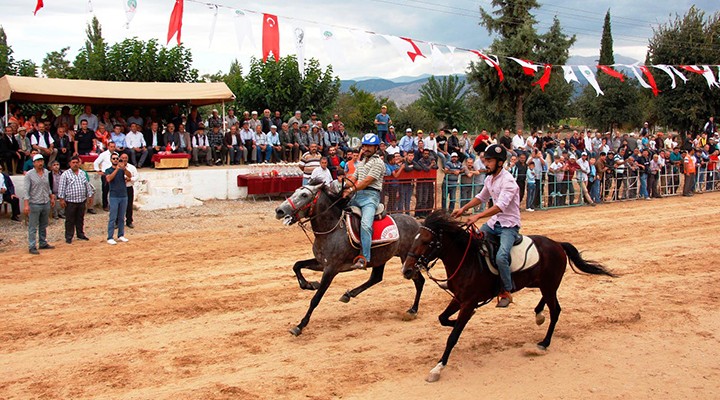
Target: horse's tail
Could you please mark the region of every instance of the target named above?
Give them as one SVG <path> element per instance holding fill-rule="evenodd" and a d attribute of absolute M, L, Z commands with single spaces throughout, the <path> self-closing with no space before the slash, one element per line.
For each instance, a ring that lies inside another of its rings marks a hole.
<path fill-rule="evenodd" d="M 617 275 L 609 271 L 601 264 L 595 261 L 583 259 L 577 248 L 570 243 L 562 242 L 561 245 L 569 258 L 571 266 L 576 273 L 575 266 L 581 271 L 588 274 L 601 275 L 606 275 L 612 277 L 617 277 Z"/>

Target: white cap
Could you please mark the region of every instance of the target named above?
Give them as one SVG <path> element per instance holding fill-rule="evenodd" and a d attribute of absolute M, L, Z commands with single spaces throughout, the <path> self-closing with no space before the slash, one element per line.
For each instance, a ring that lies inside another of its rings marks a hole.
<path fill-rule="evenodd" d="M 569 155 L 569 158 L 572 159 L 576 159 L 576 155 L 573 153 Z"/>
<path fill-rule="evenodd" d="M 458 154 L 455 152 L 454 152 L 449 156 L 454 157 L 458 157 Z"/>
<path fill-rule="evenodd" d="M 392 125 L 388 128 L 390 129 L 394 129 L 396 128 Z"/>
<path fill-rule="evenodd" d="M 301 112 L 302 111 L 299 110 L 295 111 L 295 114 L 301 114 Z"/>
<path fill-rule="evenodd" d="M 259 113 L 256 111 L 252 111 L 251 114 L 256 115 Z"/>
<path fill-rule="evenodd" d="M 44 160 L 43 156 L 40 154 L 36 154 L 33 158 L 33 162 L 39 160 Z"/>
<path fill-rule="evenodd" d="M 218 110 L 216 109 L 212 109 L 212 112 L 218 112 Z"/>
<path fill-rule="evenodd" d="M 327 127 L 331 127 L 334 125 L 332 123 L 328 123 L 327 126 Z"/>
<path fill-rule="evenodd" d="M 458 130 L 454 128 L 453 128 L 451 132 L 453 133 L 458 132 Z"/>
<path fill-rule="evenodd" d="M 270 128 L 273 129 L 277 129 L 277 126 L 275 125 L 271 125 Z"/>
<path fill-rule="evenodd" d="M 408 132 L 412 132 L 412 129 L 411 128 L 407 128 L 406 130 L 406 134 Z"/>
<path fill-rule="evenodd" d="M 468 134 L 468 132 L 469 131 L 465 130 L 461 133 L 464 134 Z"/>

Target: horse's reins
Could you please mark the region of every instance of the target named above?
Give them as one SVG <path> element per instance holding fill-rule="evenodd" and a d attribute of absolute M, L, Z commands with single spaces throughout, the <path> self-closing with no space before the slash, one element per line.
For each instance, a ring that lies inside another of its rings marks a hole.
<path fill-rule="evenodd" d="M 290 197 L 286 199 L 290 205 L 294 215 L 301 211 L 308 209 L 308 217 L 302 220 L 298 220 L 298 224 L 301 228 L 311 244 L 315 244 L 308 234 L 308 230 L 312 231 L 315 236 L 320 235 L 324 235 L 334 232 L 342 223 L 343 219 L 343 215 L 341 215 L 336 224 L 330 230 L 323 232 L 317 232 L 312 229 L 307 229 L 306 225 L 316 218 L 332 209 L 337 204 L 344 199 L 342 196 L 329 205 L 325 210 L 313 215 L 314 206 L 317 204 L 321 192 L 319 189 L 311 202 L 299 208 L 295 206 Z M 302 189 L 311 190 L 304 186 L 303 185 Z M 350 182 L 355 186 L 354 182 L 347 180 Z M 353 194 L 357 192 L 354 190 Z"/>

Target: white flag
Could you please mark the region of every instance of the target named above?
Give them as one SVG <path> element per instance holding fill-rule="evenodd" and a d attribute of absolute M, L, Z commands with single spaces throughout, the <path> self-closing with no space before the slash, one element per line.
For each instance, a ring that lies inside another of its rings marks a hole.
<path fill-rule="evenodd" d="M 563 71 L 564 73 L 564 77 L 567 83 L 569 83 L 572 81 L 576 81 L 574 82 L 580 83 L 580 82 L 573 70 L 571 66 L 562 66 Z"/>
<path fill-rule="evenodd" d="M 708 85 L 711 89 L 714 87 L 720 87 L 711 69 L 708 65 L 703 65 L 702 68 L 703 72 L 703 76 L 706 80 L 708 84 Z"/>
<path fill-rule="evenodd" d="M 597 96 L 604 94 L 599 85 L 592 70 L 588 66 L 580 65 L 578 69 L 592 87 L 596 90 Z"/>
<path fill-rule="evenodd" d="M 454 46 L 446 45 L 450 53 L 448 59 L 452 68 L 452 73 L 455 74 L 457 73 L 457 69 L 455 64 L 455 53 L 456 47 Z"/>
<path fill-rule="evenodd" d="M 305 54 L 305 33 L 303 28 L 299 27 L 295 27 L 294 30 L 295 43 L 297 59 L 300 74 L 304 79 L 304 70 L 305 62 L 304 64 Z"/>
<path fill-rule="evenodd" d="M 510 59 L 514 61 L 520 65 L 524 70 L 528 69 L 534 71 L 532 72 L 537 72 L 539 65 L 534 64 L 525 60 L 520 59 L 512 57 L 507 57 Z"/>
<path fill-rule="evenodd" d="M 210 29 L 209 38 L 209 47 L 211 47 L 213 42 L 214 34 L 216 26 L 218 14 L 218 6 L 216 5 L 210 5 L 210 9 L 214 9 L 214 13 Z"/>
<path fill-rule="evenodd" d="M 654 67 L 663 71 L 669 76 L 672 82 L 671 84 L 671 88 L 675 90 L 676 86 L 675 76 L 669 66 L 663 64 L 659 64 L 657 65 L 653 65 Z"/>
<path fill-rule="evenodd" d="M 137 0 L 123 0 L 123 3 L 126 16 L 126 21 L 125 25 L 126 29 L 129 29 L 129 25 L 136 13 L 137 4 Z"/>
<path fill-rule="evenodd" d="M 337 36 L 337 31 L 333 28 L 329 27 L 327 28 L 320 28 L 320 36 L 322 37 L 324 48 L 330 59 L 331 64 L 344 64 L 346 59 L 341 43 Z"/>
<path fill-rule="evenodd" d="M 452 68 L 452 66 L 449 59 L 443 54 L 439 48 L 439 46 L 433 43 L 430 43 L 431 53 L 431 62 L 434 70 Z"/>
<path fill-rule="evenodd" d="M 638 70 L 637 66 L 633 65 L 626 65 L 626 67 L 630 68 L 639 82 L 642 87 L 648 89 L 652 89 L 652 88 L 644 79 Z"/>
<path fill-rule="evenodd" d="M 373 47 L 373 43 L 370 34 L 364 31 L 352 29 L 349 31 L 355 43 L 355 46 L 360 49 L 365 49 L 365 50 L 369 49 Z"/>
<path fill-rule="evenodd" d="M 235 10 L 234 22 L 236 34 L 237 41 L 239 50 L 242 51 L 242 47 L 245 41 L 249 41 L 251 47 L 256 48 L 255 40 L 254 40 L 252 28 L 250 20 L 246 17 L 245 13 L 240 10 Z"/>
<path fill-rule="evenodd" d="M 407 52 L 409 48 L 409 43 L 396 36 L 388 35 L 380 35 L 387 41 L 388 41 L 397 52 L 397 53 L 403 57 L 407 57 Z"/>
<path fill-rule="evenodd" d="M 93 13 L 93 7 L 92 0 L 87 0 L 87 9 L 88 13 Z"/>
<path fill-rule="evenodd" d="M 683 80 L 683 83 L 686 83 L 688 79 L 684 74 L 673 66 L 669 66 L 669 67 L 675 74 L 677 76 L 682 80 Z"/>

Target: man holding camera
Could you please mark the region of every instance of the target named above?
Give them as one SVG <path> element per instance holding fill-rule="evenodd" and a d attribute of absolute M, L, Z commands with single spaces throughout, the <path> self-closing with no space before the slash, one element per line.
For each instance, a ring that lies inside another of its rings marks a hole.
<path fill-rule="evenodd" d="M 111 155 L 111 167 L 105 170 L 105 175 L 109 188 L 109 206 L 110 208 L 108 226 L 108 238 L 107 243 L 111 245 L 117 244 L 113 237 L 116 226 L 118 231 L 118 241 L 123 242 L 130 241 L 124 237 L 125 219 L 128 203 L 128 195 L 126 187 L 126 180 L 130 180 L 132 176 L 130 172 L 127 168 L 127 162 L 120 159 L 119 153 L 116 152 Z"/>

